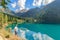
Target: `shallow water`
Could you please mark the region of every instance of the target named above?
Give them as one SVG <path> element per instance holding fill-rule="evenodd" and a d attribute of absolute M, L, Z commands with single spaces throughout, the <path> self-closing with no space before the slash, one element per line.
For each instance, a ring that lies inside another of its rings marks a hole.
<path fill-rule="evenodd" d="M 36 32 L 36 33 L 40 32 L 41 34 L 45 34 L 49 36 L 50 37 L 51 37 L 56 40 L 60 40 L 60 24 L 38 24 L 28 23 L 24 23 L 22 24 L 18 24 L 18 28 L 25 28 L 31 31 L 32 32 Z M 16 27 L 14 26 L 16 25 L 13 25 L 9 27 L 13 28 Z"/>

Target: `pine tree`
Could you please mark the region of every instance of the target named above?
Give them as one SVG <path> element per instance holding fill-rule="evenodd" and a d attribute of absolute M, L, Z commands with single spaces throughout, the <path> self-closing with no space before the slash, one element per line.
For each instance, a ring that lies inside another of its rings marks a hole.
<path fill-rule="evenodd" d="M 1 2 L 1 6 L 3 6 L 3 8 L 6 8 L 6 5 L 11 1 L 9 0 L 2 0 Z M 6 1 L 7 1 L 7 2 L 6 3 Z"/>

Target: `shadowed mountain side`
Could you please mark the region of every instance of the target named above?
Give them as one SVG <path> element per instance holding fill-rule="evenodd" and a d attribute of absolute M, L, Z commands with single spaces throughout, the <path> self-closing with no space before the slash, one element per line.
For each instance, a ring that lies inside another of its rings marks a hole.
<path fill-rule="evenodd" d="M 44 23 L 60 23 L 60 4 L 59 6 L 60 0 L 57 0 L 52 3 L 44 7 L 43 9 L 45 12 L 43 16 L 42 15 L 42 19 L 44 20 Z M 44 10 L 45 9 L 47 10 Z"/>

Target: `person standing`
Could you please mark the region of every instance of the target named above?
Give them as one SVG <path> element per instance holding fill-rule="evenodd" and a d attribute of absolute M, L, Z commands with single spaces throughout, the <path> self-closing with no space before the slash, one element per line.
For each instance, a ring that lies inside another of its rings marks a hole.
<path fill-rule="evenodd" d="M 15 35 L 17 35 L 18 31 L 18 29 L 17 24 L 14 29 Z"/>

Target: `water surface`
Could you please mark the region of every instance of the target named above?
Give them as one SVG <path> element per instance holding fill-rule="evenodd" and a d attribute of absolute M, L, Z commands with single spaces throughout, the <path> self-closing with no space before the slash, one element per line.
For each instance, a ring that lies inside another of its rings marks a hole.
<path fill-rule="evenodd" d="M 26 28 L 30 30 L 30 31 L 39 32 L 43 34 L 46 34 L 56 40 L 60 40 L 60 24 L 40 24 L 28 23 L 24 23 L 22 24 L 18 24 L 18 28 L 22 28 L 20 27 L 25 28 Z M 15 23 L 14 25 L 10 26 L 12 25 L 9 26 L 13 28 L 15 27 Z"/>

